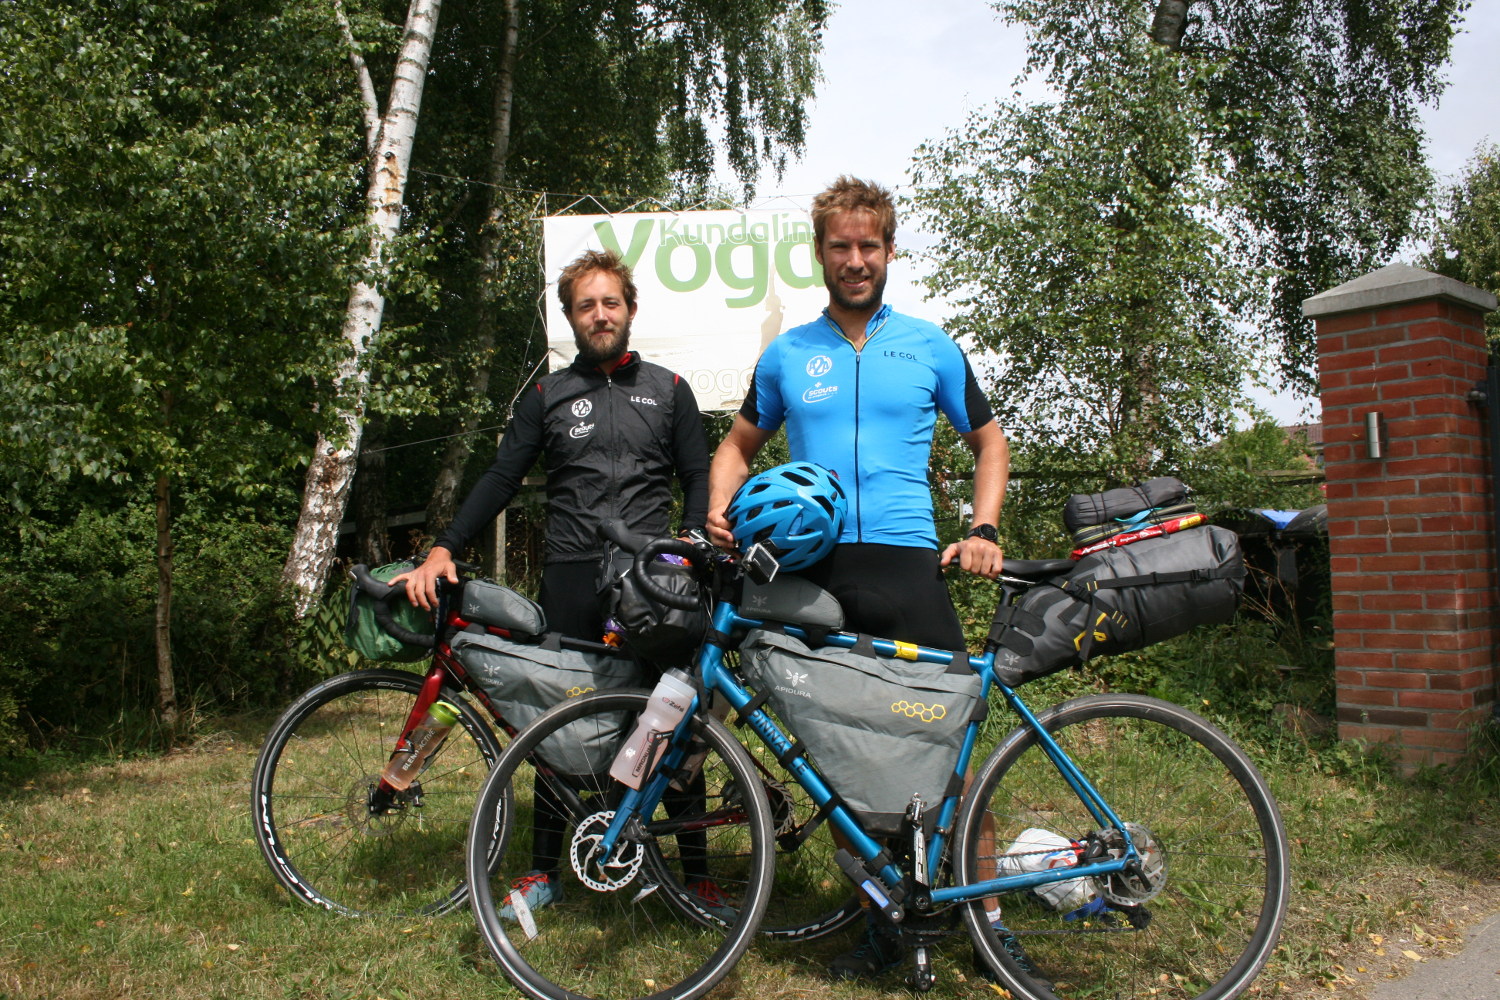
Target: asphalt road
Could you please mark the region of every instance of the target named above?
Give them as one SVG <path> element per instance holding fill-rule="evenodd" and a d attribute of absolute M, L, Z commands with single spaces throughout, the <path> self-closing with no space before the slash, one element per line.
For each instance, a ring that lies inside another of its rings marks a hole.
<path fill-rule="evenodd" d="M 1500 996 L 1500 914 L 1495 914 L 1466 930 L 1464 948 L 1454 956 L 1431 960 L 1416 965 L 1407 977 L 1380 982 L 1370 993 L 1371 1000 L 1497 1000 Z"/>

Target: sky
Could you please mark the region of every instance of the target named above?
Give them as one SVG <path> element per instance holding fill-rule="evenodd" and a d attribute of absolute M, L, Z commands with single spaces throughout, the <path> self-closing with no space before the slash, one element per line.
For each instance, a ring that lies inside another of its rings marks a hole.
<path fill-rule="evenodd" d="M 810 113 L 805 156 L 789 165 L 779 184 L 773 175 L 762 177 L 754 206 L 771 207 L 789 202 L 805 209 L 813 195 L 842 173 L 851 173 L 905 191 L 913 151 L 923 142 L 939 139 L 969 116 L 1012 94 L 1025 57 L 1023 32 L 1000 21 L 984 0 L 844 0 L 833 12 L 824 34 L 823 77 Z M 1440 180 L 1455 180 L 1483 139 L 1500 140 L 1500 64 L 1494 45 L 1500 37 L 1500 0 L 1476 0 L 1454 45 L 1446 92 L 1437 107 L 1425 109 L 1429 162 Z M 886 299 L 894 308 L 941 323 L 947 310 L 941 301 L 927 301 L 913 279 L 922 262 L 909 256 L 892 263 Z M 1257 399 L 1285 424 L 1303 420 L 1304 400 L 1261 393 Z M 921 232 L 903 226 L 897 230 L 897 247 L 919 250 L 931 242 Z M 1030 83 L 1022 96 L 1040 99 L 1045 91 Z"/>

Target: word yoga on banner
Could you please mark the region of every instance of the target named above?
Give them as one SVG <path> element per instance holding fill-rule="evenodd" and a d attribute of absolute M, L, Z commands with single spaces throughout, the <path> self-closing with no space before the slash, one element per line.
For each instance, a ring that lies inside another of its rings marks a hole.
<path fill-rule="evenodd" d="M 785 328 L 811 321 L 827 303 L 822 270 L 814 255 L 812 223 L 805 211 L 759 210 L 548 217 L 544 222 L 544 262 L 549 283 L 548 342 L 552 369 L 570 364 L 575 352 L 572 328 L 556 307 L 555 280 L 560 269 L 586 249 L 613 250 L 632 270 L 639 294 L 639 309 L 631 330 L 631 348 L 687 379 L 704 410 L 734 410 L 743 402 L 760 351 Z"/>

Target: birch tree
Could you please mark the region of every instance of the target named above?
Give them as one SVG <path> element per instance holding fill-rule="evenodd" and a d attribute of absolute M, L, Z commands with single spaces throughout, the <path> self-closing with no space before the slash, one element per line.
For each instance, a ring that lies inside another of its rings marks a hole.
<path fill-rule="evenodd" d="M 1045 77 L 1061 94 L 1109 69 L 1128 73 L 1142 50 L 1134 41 L 1147 38 L 1187 72 L 1205 73 L 1201 100 L 1214 125 L 1203 137 L 1225 159 L 1245 213 L 1246 226 L 1235 235 L 1241 263 L 1268 269 L 1269 308 L 1260 320 L 1274 335 L 1281 381 L 1308 392 L 1316 390 L 1316 344 L 1312 324 L 1300 314 L 1303 299 L 1386 263 L 1416 231 L 1433 183 L 1422 153 L 1421 104 L 1435 101 L 1444 89 L 1443 67 L 1470 0 L 1056 0 L 992 0 L 993 7 L 1028 31 L 1028 71 Z"/>
<path fill-rule="evenodd" d="M 389 274 L 391 248 L 400 230 L 408 176 L 441 0 L 411 0 L 384 113 L 380 109 L 371 75 L 341 0 L 332 0 L 359 92 L 369 154 L 365 203 L 368 238 L 361 277 L 352 284 L 341 332 L 347 351 L 333 380 L 339 397 L 329 433 L 319 433 L 309 465 L 301 511 L 294 540 L 282 578 L 292 597 L 294 613 L 300 618 L 316 603 L 331 559 L 353 479 L 363 425 L 363 412 L 370 379 L 370 348 L 380 332 L 386 300 L 381 285 Z"/>

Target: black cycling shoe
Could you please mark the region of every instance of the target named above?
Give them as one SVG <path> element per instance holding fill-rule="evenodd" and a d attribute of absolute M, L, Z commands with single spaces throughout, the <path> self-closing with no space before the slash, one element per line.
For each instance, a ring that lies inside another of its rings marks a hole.
<path fill-rule="evenodd" d="M 998 930 L 1001 946 L 1020 968 L 1022 972 L 1036 984 L 1051 992 L 1054 986 L 1053 982 L 1041 973 L 1026 953 L 1017 937 L 1007 931 Z M 999 984 L 1000 980 L 976 948 L 972 955 L 975 972 L 989 982 Z"/>
<path fill-rule="evenodd" d="M 827 967 L 828 976 L 836 980 L 873 979 L 900 964 L 904 957 L 905 951 L 900 941 L 899 933 L 888 928 L 870 923 L 859 941 L 852 950 L 834 958 Z"/>

